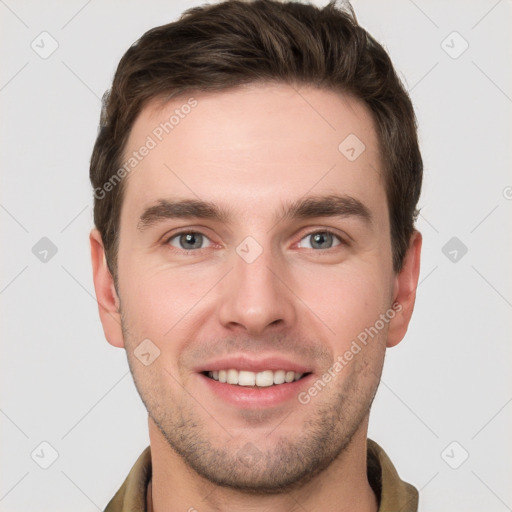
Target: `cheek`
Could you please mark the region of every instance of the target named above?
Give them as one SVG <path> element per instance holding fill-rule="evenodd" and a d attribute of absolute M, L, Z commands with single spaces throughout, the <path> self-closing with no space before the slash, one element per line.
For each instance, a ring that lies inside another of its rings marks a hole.
<path fill-rule="evenodd" d="M 315 315 L 323 321 L 330 329 L 336 351 L 342 350 L 365 329 L 373 325 L 381 313 L 385 312 L 388 308 L 389 283 L 386 282 L 383 275 L 378 268 L 372 268 L 368 265 L 364 268 L 332 268 L 325 272 L 317 272 L 314 281 L 315 285 L 302 295 L 306 304 L 310 305 Z"/>
<path fill-rule="evenodd" d="M 161 354 L 158 361 L 176 372 L 176 362 L 181 351 L 200 324 L 196 317 L 203 312 L 202 305 L 208 303 L 203 300 L 207 292 L 218 279 L 214 272 L 202 272 L 201 275 L 189 269 L 160 269 L 156 271 L 149 270 L 134 266 L 125 267 L 124 281 L 120 284 L 121 302 L 126 333 L 125 342 L 133 351 L 142 340 L 149 339 L 157 346 Z"/>

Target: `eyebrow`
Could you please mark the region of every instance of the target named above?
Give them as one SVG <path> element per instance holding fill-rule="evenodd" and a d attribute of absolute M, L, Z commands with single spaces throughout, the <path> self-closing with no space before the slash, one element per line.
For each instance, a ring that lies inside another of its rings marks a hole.
<path fill-rule="evenodd" d="M 278 222 L 282 220 L 305 219 L 320 217 L 338 217 L 342 218 L 355 217 L 359 219 L 369 226 L 372 224 L 372 216 L 369 208 L 356 198 L 346 195 L 332 195 L 311 196 L 288 203 L 282 205 L 274 220 Z M 161 198 L 157 203 L 145 209 L 138 220 L 137 229 L 143 231 L 156 224 L 169 219 L 194 218 L 211 220 L 226 224 L 233 218 L 232 212 L 219 206 L 212 202 L 192 199 L 170 200 Z"/>

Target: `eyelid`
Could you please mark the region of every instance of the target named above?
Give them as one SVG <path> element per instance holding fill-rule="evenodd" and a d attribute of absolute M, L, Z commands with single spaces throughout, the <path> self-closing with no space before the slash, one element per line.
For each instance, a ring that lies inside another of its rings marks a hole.
<path fill-rule="evenodd" d="M 196 234 L 200 234 L 210 239 L 212 238 L 205 233 L 212 231 L 209 228 L 203 225 L 185 225 L 187 226 L 177 227 L 169 230 L 159 237 L 159 241 L 163 242 L 164 244 L 169 240 L 174 237 L 181 234 L 187 234 L 191 233 Z"/>

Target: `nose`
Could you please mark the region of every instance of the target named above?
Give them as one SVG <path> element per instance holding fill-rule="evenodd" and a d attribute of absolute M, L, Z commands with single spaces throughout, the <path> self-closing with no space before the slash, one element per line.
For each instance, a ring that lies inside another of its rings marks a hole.
<path fill-rule="evenodd" d="M 265 249 L 252 261 L 242 253 L 234 251 L 233 258 L 233 268 L 222 282 L 222 292 L 219 314 L 220 321 L 225 328 L 232 330 L 244 330 L 246 334 L 259 335 L 270 329 L 289 327 L 295 322 L 297 317 L 295 297 L 287 282 L 285 263 L 272 255 L 270 250 Z"/>

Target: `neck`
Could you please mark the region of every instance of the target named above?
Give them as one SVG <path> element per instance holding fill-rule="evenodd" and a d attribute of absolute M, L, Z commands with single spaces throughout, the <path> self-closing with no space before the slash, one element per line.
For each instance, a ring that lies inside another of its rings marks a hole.
<path fill-rule="evenodd" d="M 367 450 L 366 446 L 367 420 L 361 424 L 360 428 L 354 435 L 350 443 L 328 468 L 302 487 L 290 492 L 270 495 L 254 495 L 215 485 L 194 472 L 170 446 L 154 423 L 149 418 L 149 428 L 152 464 L 152 478 L 148 486 L 147 505 L 147 512 L 179 511 L 224 512 L 235 510 L 242 512 L 249 512 L 260 510 L 275 512 L 286 510 L 291 512 L 307 510 L 335 510 L 339 512 L 378 512 L 378 503 L 367 479 Z"/>

